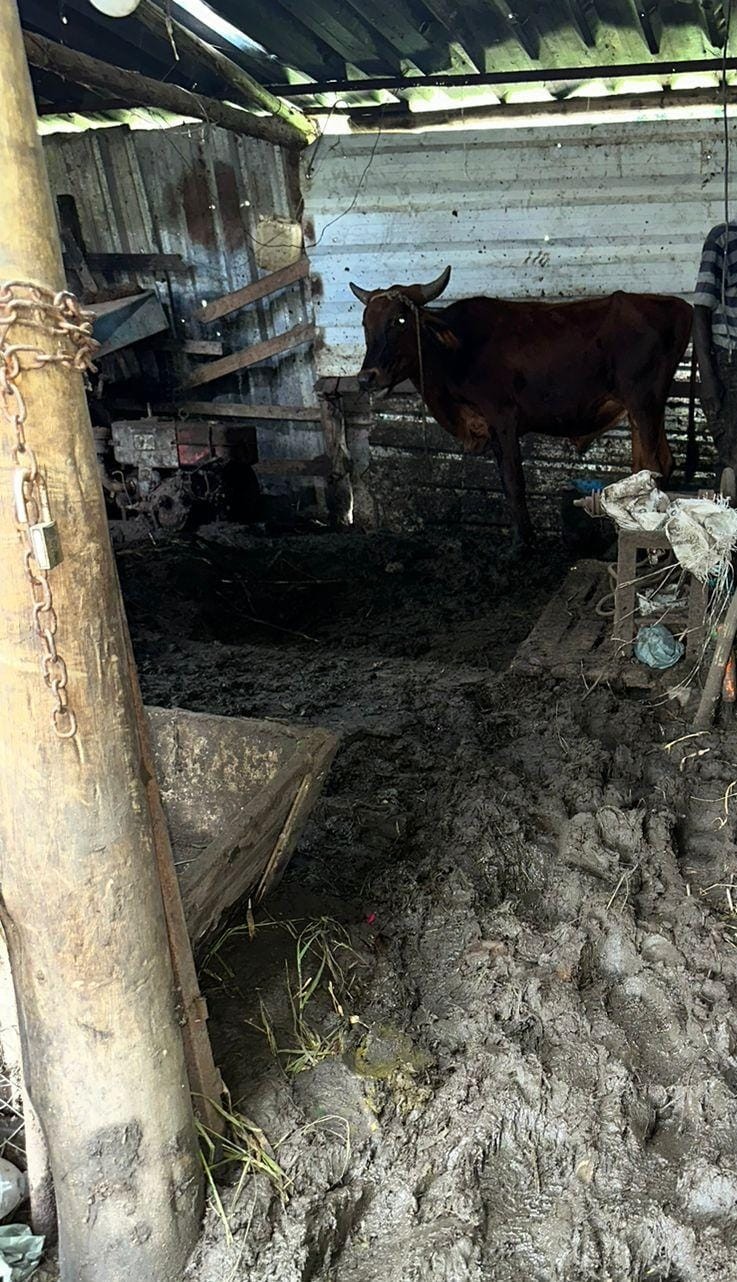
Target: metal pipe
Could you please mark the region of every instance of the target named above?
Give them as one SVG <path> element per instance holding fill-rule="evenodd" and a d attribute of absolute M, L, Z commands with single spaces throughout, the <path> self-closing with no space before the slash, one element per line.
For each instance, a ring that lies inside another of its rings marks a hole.
<path fill-rule="evenodd" d="M 480 88 L 488 86 L 539 83 L 583 82 L 596 79 L 610 80 L 624 78 L 660 77 L 702 72 L 721 72 L 726 65 L 726 70 L 737 70 L 737 58 L 715 58 L 678 61 L 657 61 L 635 64 L 602 65 L 561 68 L 498 71 L 486 73 L 456 75 L 446 74 L 411 77 L 375 77 L 358 80 L 345 79 L 308 82 L 297 84 L 274 84 L 267 86 L 269 92 L 283 98 L 295 98 L 334 93 L 358 93 L 385 90 L 390 92 L 420 88 Z"/>

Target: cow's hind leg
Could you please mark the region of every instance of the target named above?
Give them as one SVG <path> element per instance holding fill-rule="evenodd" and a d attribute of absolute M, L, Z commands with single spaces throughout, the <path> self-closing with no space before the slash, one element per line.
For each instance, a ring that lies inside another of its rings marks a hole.
<path fill-rule="evenodd" d="M 674 464 L 673 455 L 665 434 L 664 423 L 664 409 L 649 405 L 628 405 L 628 416 L 631 428 L 632 444 L 632 471 L 649 470 L 658 474 L 667 480 L 672 473 Z"/>
<path fill-rule="evenodd" d="M 511 510 L 515 543 L 526 545 L 533 541 L 534 533 L 526 501 L 526 490 L 519 438 L 514 427 L 498 429 L 490 429 L 489 444 L 496 458 L 500 472 L 503 490 Z"/>

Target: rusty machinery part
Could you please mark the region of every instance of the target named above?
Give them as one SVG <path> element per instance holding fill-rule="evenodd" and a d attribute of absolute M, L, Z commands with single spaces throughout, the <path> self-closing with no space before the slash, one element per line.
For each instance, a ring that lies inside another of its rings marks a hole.
<path fill-rule="evenodd" d="M 185 474 L 180 472 L 168 477 L 154 488 L 139 505 L 140 509 L 148 511 L 157 525 L 172 532 L 181 531 L 186 526 L 194 500 Z"/>
<path fill-rule="evenodd" d="M 55 643 L 59 620 L 54 607 L 50 574 L 63 558 L 57 527 L 51 514 L 45 474 L 27 438 L 27 406 L 19 384 L 20 376 L 54 364 L 82 372 L 94 368 L 92 361 L 98 346 L 92 336 L 93 317 L 82 311 L 76 298 L 67 291 L 53 292 L 20 280 L 0 283 L 0 396 L 4 416 L 14 430 L 13 463 L 13 508 L 19 535 L 22 541 L 25 572 L 30 586 L 34 629 L 43 646 L 42 675 L 53 697 L 52 725 L 60 740 L 74 737 L 78 722 L 67 696 L 68 675 L 66 664 Z M 35 346 L 26 337 L 28 331 L 38 331 L 40 346 Z M 10 341 L 15 326 L 20 328 L 23 342 Z"/>
<path fill-rule="evenodd" d="M 156 524 L 162 528 L 174 532 L 182 531 L 189 522 L 194 508 L 198 505 L 212 505 L 221 500 L 223 492 L 223 460 L 209 460 L 198 468 L 186 471 L 181 470 L 163 479 L 145 495 L 141 495 L 138 502 L 133 502 L 132 506 L 150 515 Z"/>
<path fill-rule="evenodd" d="M 603 491 L 599 490 L 592 493 L 584 497 L 573 501 L 573 506 L 584 510 L 591 518 L 603 518 L 606 514 L 603 509 L 602 504 L 602 495 Z"/>

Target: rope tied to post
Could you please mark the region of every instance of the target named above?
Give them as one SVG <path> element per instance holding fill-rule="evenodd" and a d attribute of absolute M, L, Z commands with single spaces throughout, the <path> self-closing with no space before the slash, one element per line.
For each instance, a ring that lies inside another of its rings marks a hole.
<path fill-rule="evenodd" d="M 63 556 L 56 525 L 52 517 L 45 473 L 28 440 L 27 406 L 20 383 L 28 373 L 54 364 L 82 373 L 94 369 L 93 358 L 99 346 L 93 337 L 93 314 L 83 311 L 76 297 L 68 291 L 51 291 L 28 282 L 14 280 L 0 283 L 0 411 L 15 433 L 11 454 L 13 465 L 13 511 L 23 551 L 24 567 L 31 591 L 33 627 L 43 646 L 41 669 L 45 683 L 53 697 L 52 724 L 57 737 L 70 740 L 77 732 L 77 720 L 67 696 L 68 676 L 66 664 L 55 643 L 59 620 L 54 606 L 50 573 L 61 561 Z M 15 326 L 21 330 L 20 342 L 11 342 Z M 29 341 L 35 330 L 39 335 L 39 344 Z"/>

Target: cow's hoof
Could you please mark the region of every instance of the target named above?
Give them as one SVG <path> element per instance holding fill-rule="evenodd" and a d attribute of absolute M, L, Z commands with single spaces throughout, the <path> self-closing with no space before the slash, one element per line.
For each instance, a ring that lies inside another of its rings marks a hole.
<path fill-rule="evenodd" d="M 524 559 L 534 550 L 535 544 L 535 536 L 530 532 L 518 532 L 513 535 L 510 546 L 510 553 L 513 559 L 518 560 Z"/>

